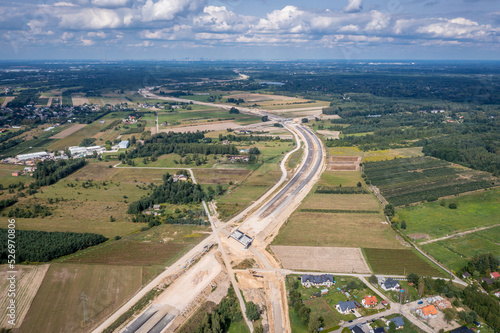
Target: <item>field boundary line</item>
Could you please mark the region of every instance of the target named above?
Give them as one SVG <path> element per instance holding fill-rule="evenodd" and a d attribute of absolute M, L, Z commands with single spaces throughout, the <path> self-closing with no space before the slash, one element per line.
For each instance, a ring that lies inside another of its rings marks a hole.
<path fill-rule="evenodd" d="M 423 245 L 448 239 L 465 235 L 469 234 L 488 229 L 495 227 L 500 226 L 500 224 L 496 224 L 494 225 L 477 228 L 473 230 L 470 230 L 457 233 L 447 236 L 434 239 L 427 241 L 426 241 L 419 243 L 419 245 Z"/>

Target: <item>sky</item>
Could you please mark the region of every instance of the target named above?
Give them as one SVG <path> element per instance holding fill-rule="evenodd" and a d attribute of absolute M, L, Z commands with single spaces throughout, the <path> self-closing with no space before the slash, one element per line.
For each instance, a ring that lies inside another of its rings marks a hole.
<path fill-rule="evenodd" d="M 211 60 L 250 60 L 337 59 L 348 60 L 363 59 L 452 60 L 500 60 L 500 0 L 306 0 L 75 0 L 71 1 L 33 0 L 0 0 L 0 60 L 25 59 L 162 60 L 206 59 Z"/>

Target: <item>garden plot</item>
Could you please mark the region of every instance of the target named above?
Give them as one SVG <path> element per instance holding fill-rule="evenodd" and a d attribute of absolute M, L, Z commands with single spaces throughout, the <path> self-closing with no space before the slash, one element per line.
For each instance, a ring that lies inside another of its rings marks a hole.
<path fill-rule="evenodd" d="M 370 273 L 370 270 L 363 256 L 361 249 L 357 248 L 337 247 L 319 247 L 297 246 L 280 246 L 272 245 L 271 249 L 281 262 L 283 267 L 288 269 L 332 272 L 341 273 Z"/>
<path fill-rule="evenodd" d="M 330 156 L 328 161 L 328 165 L 327 170 L 330 171 L 359 171 L 360 169 L 361 157 L 351 156 Z"/>

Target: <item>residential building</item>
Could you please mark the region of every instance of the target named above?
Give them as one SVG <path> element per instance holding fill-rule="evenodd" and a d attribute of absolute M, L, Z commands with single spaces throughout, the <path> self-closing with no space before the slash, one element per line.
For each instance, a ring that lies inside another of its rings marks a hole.
<path fill-rule="evenodd" d="M 378 301 L 376 297 L 377 296 L 367 296 L 362 300 L 362 304 L 366 307 L 373 307 L 377 305 Z"/>
<path fill-rule="evenodd" d="M 325 288 L 326 289 L 322 289 L 321 291 L 321 295 L 325 295 L 328 294 L 329 290 Z"/>
<path fill-rule="evenodd" d="M 349 301 L 345 302 L 341 301 L 335 306 L 338 312 L 342 314 L 347 314 L 351 312 L 351 311 L 361 307 L 359 303 L 356 301 Z"/>
<path fill-rule="evenodd" d="M 385 333 L 385 331 L 384 327 L 377 327 L 379 328 L 375 328 L 373 332 L 376 333 Z"/>
<path fill-rule="evenodd" d="M 462 276 L 465 280 L 466 279 L 471 277 L 471 274 L 468 272 L 466 272 L 462 274 Z"/>
<path fill-rule="evenodd" d="M 404 319 L 403 321 L 402 317 L 396 317 L 387 321 L 387 326 L 389 327 L 390 322 L 394 322 L 395 326 L 396 324 L 396 329 L 399 329 L 404 327 Z"/>
<path fill-rule="evenodd" d="M 496 280 L 496 279 L 500 278 L 500 274 L 497 272 L 492 272 L 490 275 L 491 278 Z"/>
<path fill-rule="evenodd" d="M 301 283 L 304 287 L 308 288 L 312 286 L 323 286 L 330 287 L 335 284 L 335 281 L 333 275 L 329 274 L 324 274 L 322 275 L 302 275 L 301 278 Z"/>
<path fill-rule="evenodd" d="M 11 175 L 15 177 L 22 175 L 23 174 L 19 171 L 15 171 L 14 173 L 13 171 Z"/>
<path fill-rule="evenodd" d="M 383 289 L 386 291 L 391 290 L 395 291 L 401 288 L 398 281 L 391 278 L 386 278 L 381 284 L 382 289 Z"/>
<path fill-rule="evenodd" d="M 179 175 L 176 174 L 172 176 L 173 180 L 173 182 L 182 181 L 187 181 L 188 179 L 188 177 L 187 176 L 183 174 L 179 174 Z"/>
<path fill-rule="evenodd" d="M 356 325 L 355 325 L 351 327 L 349 327 L 349 330 L 353 333 L 364 333 L 364 330 L 362 329 L 362 325 L 360 324 Z"/>
<path fill-rule="evenodd" d="M 429 318 L 433 318 L 437 316 L 438 312 L 434 305 L 428 305 L 417 309 L 416 311 L 417 315 L 421 316 L 421 317 L 426 319 Z"/>
<path fill-rule="evenodd" d="M 492 285 L 494 283 L 491 279 L 487 278 L 483 278 L 485 277 L 481 278 L 479 282 L 482 283 L 486 283 L 488 285 Z"/>

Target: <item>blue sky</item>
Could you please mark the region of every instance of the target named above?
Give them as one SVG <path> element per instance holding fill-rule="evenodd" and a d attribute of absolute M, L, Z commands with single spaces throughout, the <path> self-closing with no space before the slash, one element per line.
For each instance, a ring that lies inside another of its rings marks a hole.
<path fill-rule="evenodd" d="M 9 1 L 0 0 L 0 59 L 96 59 L 100 60 L 145 59 L 165 60 L 191 58 L 220 59 L 446 59 L 477 59 L 500 60 L 500 0 L 351 0 L 335 1 L 313 0 L 304 1 L 290 0 L 77 0 L 70 1 L 32 0 Z"/>

